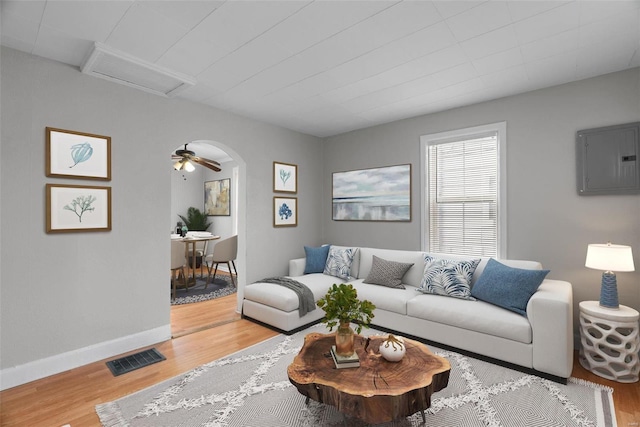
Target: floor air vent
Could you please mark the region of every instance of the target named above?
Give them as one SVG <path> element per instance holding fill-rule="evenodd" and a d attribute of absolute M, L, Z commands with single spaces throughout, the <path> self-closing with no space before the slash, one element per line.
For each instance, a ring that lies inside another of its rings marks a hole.
<path fill-rule="evenodd" d="M 163 355 L 154 348 L 151 349 L 147 350 L 117 359 L 106 363 L 114 376 L 118 376 L 123 374 L 167 359 Z"/>

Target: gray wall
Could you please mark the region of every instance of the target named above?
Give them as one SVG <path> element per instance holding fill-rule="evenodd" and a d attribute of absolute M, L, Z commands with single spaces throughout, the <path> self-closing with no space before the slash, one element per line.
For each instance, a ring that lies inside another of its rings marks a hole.
<path fill-rule="evenodd" d="M 577 130 L 636 121 L 640 120 L 640 68 L 630 70 L 434 114 L 408 119 L 328 138 L 324 145 L 323 239 L 328 243 L 389 248 L 421 249 L 420 222 L 420 149 L 419 140 L 421 135 L 503 121 L 507 122 L 508 258 L 538 260 L 551 270 L 549 277 L 573 283 L 576 320 L 580 300 L 599 300 L 601 272 L 584 268 L 587 244 L 610 242 L 633 246 L 636 272 L 617 274 L 620 303 L 640 310 L 640 195 L 579 197 L 576 191 L 575 135 Z M 331 176 L 332 172 L 404 163 L 412 163 L 412 221 L 408 223 L 336 222 L 331 220 Z"/>
<path fill-rule="evenodd" d="M 238 260 L 246 256 L 246 265 L 240 266 L 242 284 L 267 276 L 287 273 L 288 259 L 304 255 L 303 245 L 320 243 L 321 181 L 321 147 L 319 139 L 186 101 L 164 98 L 81 74 L 76 68 L 2 47 L 1 68 L 2 111 L 0 192 L 1 196 L 2 257 L 0 314 L 1 332 L 0 366 L 3 370 L 101 344 L 170 325 L 168 269 L 170 252 L 168 221 L 171 210 L 171 168 L 167 157 L 182 141 L 209 140 L 223 144 L 240 157 L 247 170 L 245 191 L 240 196 L 246 199 L 245 244 Z M 112 187 L 112 232 L 95 233 L 45 234 L 45 183 L 96 184 L 89 181 L 45 177 L 45 126 L 49 126 L 112 136 L 112 180 L 103 184 Z M 272 225 L 272 164 L 274 160 L 297 164 L 299 168 L 299 227 L 275 230 Z"/>

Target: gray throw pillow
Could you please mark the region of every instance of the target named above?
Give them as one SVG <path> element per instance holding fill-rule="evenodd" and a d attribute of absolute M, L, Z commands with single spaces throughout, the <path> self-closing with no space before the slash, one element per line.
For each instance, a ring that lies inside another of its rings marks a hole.
<path fill-rule="evenodd" d="M 411 263 L 404 263 L 385 260 L 374 255 L 373 258 L 372 268 L 367 277 L 363 282 L 369 284 L 380 285 L 391 288 L 406 289 L 402 284 L 402 278 L 407 271 L 415 264 Z"/>

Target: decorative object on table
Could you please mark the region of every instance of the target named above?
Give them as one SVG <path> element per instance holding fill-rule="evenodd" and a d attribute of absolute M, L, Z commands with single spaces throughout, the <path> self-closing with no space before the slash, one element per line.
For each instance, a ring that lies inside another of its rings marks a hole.
<path fill-rule="evenodd" d="M 351 356 L 342 356 L 337 354 L 337 350 L 335 345 L 333 345 L 330 350 L 332 358 L 334 362 L 336 369 L 354 368 L 360 366 L 359 357 L 355 351 Z"/>
<path fill-rule="evenodd" d="M 411 221 L 411 164 L 333 173 L 332 182 L 332 219 L 340 221 Z"/>
<path fill-rule="evenodd" d="M 640 365 L 638 354 L 640 348 L 639 326 L 638 321 L 640 315 L 638 311 L 622 304 L 616 311 L 602 306 L 596 301 L 583 301 L 579 303 L 580 315 L 580 326 L 581 346 L 579 356 L 580 364 L 586 369 L 604 378 L 624 383 L 633 383 L 639 381 Z"/>
<path fill-rule="evenodd" d="M 279 162 L 273 162 L 273 192 L 297 193 L 297 165 Z"/>
<path fill-rule="evenodd" d="M 406 352 L 406 348 L 403 337 L 397 337 L 391 334 L 389 334 L 388 338 L 380 344 L 379 352 L 387 361 L 394 362 L 399 362 L 404 356 Z"/>
<path fill-rule="evenodd" d="M 46 176 L 53 177 L 103 180 L 107 181 L 111 180 L 111 137 L 54 128 L 46 127 Z"/>
<path fill-rule="evenodd" d="M 204 183 L 205 206 L 204 209 L 207 216 L 230 216 L 230 178 L 220 180 L 208 181 Z"/>
<path fill-rule="evenodd" d="M 605 244 L 589 244 L 586 259 L 585 266 L 592 269 L 603 270 L 602 276 L 600 300 L 600 306 L 608 308 L 618 308 L 619 306 L 617 287 L 617 281 L 615 272 L 627 272 L 634 271 L 634 265 L 632 253 L 632 248 L 629 246 L 612 244 L 609 242 Z"/>
<path fill-rule="evenodd" d="M 274 202 L 273 223 L 274 227 L 285 227 L 290 226 L 294 227 L 297 226 L 297 198 L 285 197 L 276 197 L 273 198 Z"/>
<path fill-rule="evenodd" d="M 237 352 L 113 401 L 96 405 L 96 411 L 105 426 L 114 420 L 131 427 L 188 425 L 188 420 L 201 420 L 200 425 L 205 423 L 232 426 L 259 425 L 265 427 L 300 426 L 305 425 L 321 427 L 346 425 L 350 422 L 332 406 L 311 402 L 305 405 L 305 398 L 288 380 L 285 367 L 300 349 L 306 336 L 314 332 L 325 333 L 325 325 L 317 325 L 289 336 L 282 334 Z M 566 385 L 555 383 L 541 377 L 517 371 L 458 353 L 428 346 L 434 354 L 448 359 L 451 367 L 448 387 L 431 395 L 431 408 L 425 411 L 429 427 L 447 427 L 465 425 L 517 425 L 516 420 L 524 420 L 540 426 L 559 425 L 568 427 L 591 426 L 615 426 L 616 422 L 611 388 L 571 377 Z M 391 425 L 409 427 L 425 427 L 419 412 Z M 361 368 L 336 371 L 330 358 L 321 355 L 323 362 L 340 377 L 360 374 Z M 404 361 L 400 364 L 385 364 L 389 369 L 405 368 Z M 372 334 L 384 334 L 371 328 L 365 332 Z M 421 367 L 415 369 L 414 374 L 424 371 Z M 222 401 L 209 397 L 221 397 Z"/>
<path fill-rule="evenodd" d="M 194 171 L 195 169 L 194 163 L 203 166 L 216 172 L 220 172 L 220 163 L 214 160 L 207 159 L 203 157 L 197 156 L 195 152 L 188 149 L 187 147 L 188 143 L 184 145 L 184 149 L 177 149 L 172 156 L 172 160 L 176 161 L 174 164 L 174 170 L 184 170 L 188 172 Z"/>
<path fill-rule="evenodd" d="M 317 301 L 317 306 L 324 310 L 326 316 L 321 320 L 332 331 L 334 327 L 338 326 L 336 333 L 336 353 L 340 356 L 351 356 L 354 352 L 354 332 L 350 325 L 352 321 L 357 324 L 356 331 L 359 334 L 364 326 L 368 328 L 374 316 L 373 311 L 376 307 L 374 304 L 367 300 L 360 300 L 357 296 L 357 290 L 350 284 L 343 284 L 333 284 L 329 289 L 325 296 L 321 298 Z"/>
<path fill-rule="evenodd" d="M 46 233 L 97 231 L 111 231 L 111 187 L 71 185 L 46 184 Z"/>

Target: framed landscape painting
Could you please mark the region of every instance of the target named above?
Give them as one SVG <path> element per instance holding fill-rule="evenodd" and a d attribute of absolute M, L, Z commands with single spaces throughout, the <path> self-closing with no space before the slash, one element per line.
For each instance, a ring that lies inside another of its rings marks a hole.
<path fill-rule="evenodd" d="M 103 180 L 107 181 L 111 180 L 111 137 L 47 127 L 46 132 L 46 176 L 51 177 Z"/>
<path fill-rule="evenodd" d="M 111 187 L 47 184 L 46 189 L 46 233 L 101 231 L 111 231 Z"/>
<path fill-rule="evenodd" d="M 274 227 L 297 226 L 297 198 L 287 197 L 274 197 Z"/>
<path fill-rule="evenodd" d="M 230 178 L 205 182 L 204 186 L 205 196 L 205 213 L 209 216 L 230 216 Z"/>
<path fill-rule="evenodd" d="M 276 192 L 297 193 L 297 165 L 278 162 L 273 162 L 273 191 Z"/>
<path fill-rule="evenodd" d="M 332 219 L 338 221 L 411 221 L 411 164 L 332 173 Z"/>

